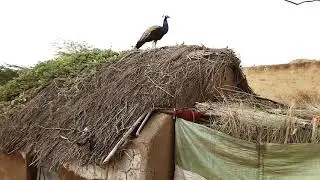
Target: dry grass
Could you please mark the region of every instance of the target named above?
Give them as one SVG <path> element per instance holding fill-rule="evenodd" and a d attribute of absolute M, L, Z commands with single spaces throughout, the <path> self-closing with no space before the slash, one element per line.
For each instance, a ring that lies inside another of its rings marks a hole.
<path fill-rule="evenodd" d="M 319 76 L 320 68 L 320 61 L 315 61 L 313 62 L 307 62 L 286 64 L 269 66 L 262 66 L 246 68 L 243 69 L 247 77 L 249 84 L 257 94 L 268 98 L 295 106 L 302 106 L 310 104 L 320 104 L 320 74 Z"/>
<path fill-rule="evenodd" d="M 207 120 L 203 120 L 202 124 L 236 138 L 255 143 L 276 143 L 280 144 L 295 143 L 318 143 L 320 139 L 320 136 L 313 136 L 313 126 L 311 121 L 316 115 L 320 113 L 320 106 L 315 106 L 301 109 L 283 108 L 277 108 L 271 107 L 257 99 L 246 99 L 244 102 L 242 98 L 237 103 L 234 98 L 233 101 L 213 102 L 199 103 L 196 105 L 197 109 L 207 114 Z"/>

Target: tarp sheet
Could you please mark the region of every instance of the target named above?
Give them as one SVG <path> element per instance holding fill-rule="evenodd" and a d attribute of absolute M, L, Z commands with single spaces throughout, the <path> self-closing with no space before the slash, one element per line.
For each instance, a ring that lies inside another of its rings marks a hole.
<path fill-rule="evenodd" d="M 178 118 L 175 124 L 175 140 L 176 166 L 175 179 L 221 179 L 235 180 L 246 179 L 277 179 L 282 180 L 291 179 L 295 180 L 306 179 L 320 179 L 320 144 L 273 144 L 269 143 L 263 144 L 256 144 L 234 138 L 228 135 L 199 124 L 194 123 Z M 190 177 L 193 173 L 194 177 Z"/>

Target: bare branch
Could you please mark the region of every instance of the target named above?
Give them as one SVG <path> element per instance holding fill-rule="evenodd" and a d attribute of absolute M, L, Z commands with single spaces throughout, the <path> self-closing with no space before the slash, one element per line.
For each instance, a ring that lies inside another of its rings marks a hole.
<path fill-rule="evenodd" d="M 283 0 L 290 3 L 291 3 L 295 5 L 299 5 L 305 3 L 316 2 L 316 1 L 320 2 L 320 0 L 311 0 L 303 1 L 298 3 L 288 0 Z"/>

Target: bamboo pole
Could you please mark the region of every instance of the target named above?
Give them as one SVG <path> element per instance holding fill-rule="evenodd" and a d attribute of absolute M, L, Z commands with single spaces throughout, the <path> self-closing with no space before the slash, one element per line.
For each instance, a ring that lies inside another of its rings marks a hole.
<path fill-rule="evenodd" d="M 150 112 L 149 110 L 149 112 L 145 117 L 140 126 L 136 132 L 136 136 L 139 136 L 140 132 L 144 126 L 145 124 L 148 120 L 153 111 L 152 109 Z"/>

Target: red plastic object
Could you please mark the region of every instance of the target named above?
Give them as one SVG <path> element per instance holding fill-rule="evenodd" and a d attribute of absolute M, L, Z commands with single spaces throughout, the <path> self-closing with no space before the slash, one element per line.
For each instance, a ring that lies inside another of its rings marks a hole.
<path fill-rule="evenodd" d="M 320 121 L 320 116 L 314 116 L 312 119 L 313 123 L 317 122 L 315 121 Z"/>
<path fill-rule="evenodd" d="M 176 110 L 175 115 L 176 113 L 176 116 L 185 120 L 190 121 L 194 121 L 192 122 L 199 120 L 199 118 L 201 118 L 204 114 L 204 113 L 192 110 L 183 109 L 181 110 Z"/>

